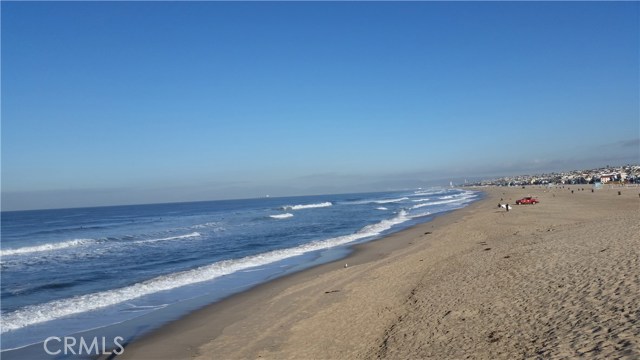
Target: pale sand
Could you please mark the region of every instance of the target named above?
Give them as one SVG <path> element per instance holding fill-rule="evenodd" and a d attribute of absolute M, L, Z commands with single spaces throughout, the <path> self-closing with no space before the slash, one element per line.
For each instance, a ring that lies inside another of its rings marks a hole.
<path fill-rule="evenodd" d="M 487 199 L 427 223 L 367 245 L 353 257 L 338 263 L 327 264 L 259 287 L 197 312 L 158 331 L 126 348 L 123 358 L 214 359 L 264 358 L 323 359 L 379 358 L 487 359 L 546 358 L 640 358 L 640 188 L 604 189 L 591 193 L 591 186 L 574 186 L 570 189 L 516 188 L 485 188 Z M 539 197 L 541 204 L 516 206 L 509 212 L 496 207 L 501 198 L 512 204 L 518 198 L 530 194 Z"/>

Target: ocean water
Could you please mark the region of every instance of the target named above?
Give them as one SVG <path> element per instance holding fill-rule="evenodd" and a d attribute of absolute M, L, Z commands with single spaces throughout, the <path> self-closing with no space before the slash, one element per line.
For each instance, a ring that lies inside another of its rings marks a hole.
<path fill-rule="evenodd" d="M 130 338 L 194 309 L 273 278 L 346 255 L 350 245 L 371 240 L 428 220 L 437 214 L 463 207 L 480 198 L 480 193 L 466 190 L 442 188 L 399 192 L 333 195 L 110 207 L 8 212 L 2 212 L 0 263 L 1 273 L 1 338 L 0 349 L 4 351 L 42 342 L 49 336 L 63 336 L 90 330 L 100 334 L 100 328 L 123 334 Z M 124 330 L 127 323 L 134 323 L 137 331 Z"/>

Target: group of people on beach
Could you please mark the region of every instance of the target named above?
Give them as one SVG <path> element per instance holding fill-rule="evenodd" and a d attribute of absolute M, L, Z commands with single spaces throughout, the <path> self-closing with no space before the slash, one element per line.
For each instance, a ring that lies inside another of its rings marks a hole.
<path fill-rule="evenodd" d="M 507 212 L 511 209 L 513 208 L 508 204 L 500 204 L 499 202 L 498 206 L 499 208 L 503 208 L 506 209 Z"/>
<path fill-rule="evenodd" d="M 503 204 L 499 203 L 498 204 L 498 208 L 502 208 L 506 209 L 507 213 L 512 207 L 507 203 Z M 503 199 L 501 198 L 500 200 L 502 201 Z"/>

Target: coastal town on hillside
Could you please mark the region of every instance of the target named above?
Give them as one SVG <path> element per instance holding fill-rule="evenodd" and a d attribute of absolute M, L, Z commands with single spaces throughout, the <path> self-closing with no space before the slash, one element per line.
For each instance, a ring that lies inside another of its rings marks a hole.
<path fill-rule="evenodd" d="M 614 184 L 618 185 L 635 184 L 640 184 L 640 165 L 610 166 L 586 170 L 575 170 L 557 173 L 555 172 L 532 175 L 528 175 L 508 176 L 471 182 L 465 182 L 463 186 L 513 186 L 536 185 L 551 185 L 586 184 Z"/>

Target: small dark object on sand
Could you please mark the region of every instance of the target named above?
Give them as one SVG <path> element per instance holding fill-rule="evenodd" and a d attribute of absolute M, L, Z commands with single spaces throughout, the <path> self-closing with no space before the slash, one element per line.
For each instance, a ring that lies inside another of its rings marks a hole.
<path fill-rule="evenodd" d="M 494 343 L 500 340 L 500 337 L 497 337 L 494 330 L 488 336 L 488 340 L 490 343 Z"/>
<path fill-rule="evenodd" d="M 433 233 L 432 232 L 425 232 L 424 235 L 428 235 Z"/>
<path fill-rule="evenodd" d="M 618 191 L 618 195 L 621 195 L 621 191 Z"/>

